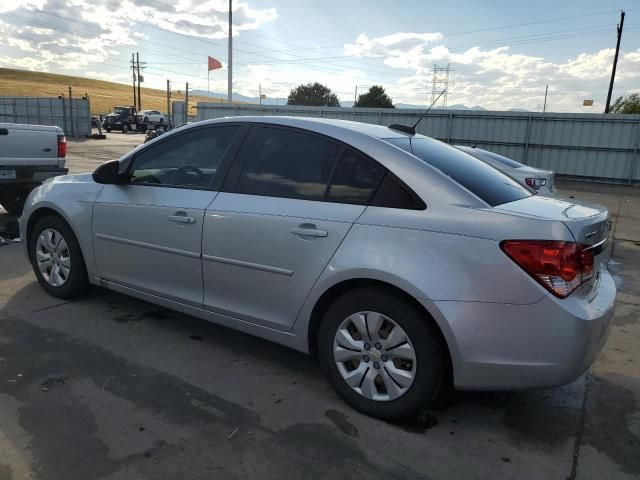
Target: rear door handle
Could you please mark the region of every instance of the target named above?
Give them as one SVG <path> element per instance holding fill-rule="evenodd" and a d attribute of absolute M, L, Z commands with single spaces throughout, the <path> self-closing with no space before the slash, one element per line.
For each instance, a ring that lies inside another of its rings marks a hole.
<path fill-rule="evenodd" d="M 196 223 L 196 218 L 187 216 L 185 212 L 177 212 L 176 214 L 168 217 L 169 220 L 175 223 L 186 224 L 192 224 Z"/>
<path fill-rule="evenodd" d="M 291 230 L 291 233 L 297 235 L 301 236 L 322 237 L 328 237 L 328 231 L 316 229 L 316 225 L 303 224 L 298 227 Z"/>

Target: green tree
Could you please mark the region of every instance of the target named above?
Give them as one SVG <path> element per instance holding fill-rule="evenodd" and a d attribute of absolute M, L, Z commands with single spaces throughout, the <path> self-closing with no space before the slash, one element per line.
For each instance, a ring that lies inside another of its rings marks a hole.
<path fill-rule="evenodd" d="M 611 113 L 634 114 L 640 114 L 640 93 L 633 93 L 626 96 L 620 96 L 615 102 L 612 106 L 610 110 Z"/>
<path fill-rule="evenodd" d="M 291 90 L 287 100 L 287 105 L 317 106 L 340 107 L 340 104 L 338 98 L 328 87 L 317 82 L 314 83 L 302 84 Z"/>
<path fill-rule="evenodd" d="M 395 108 L 390 97 L 386 93 L 382 86 L 372 86 L 367 93 L 358 96 L 358 98 L 353 107 L 387 108 Z"/>

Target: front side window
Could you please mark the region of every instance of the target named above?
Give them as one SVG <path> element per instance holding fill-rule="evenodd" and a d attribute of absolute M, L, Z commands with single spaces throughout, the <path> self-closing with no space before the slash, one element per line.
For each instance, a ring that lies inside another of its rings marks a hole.
<path fill-rule="evenodd" d="M 235 189 L 237 193 L 311 200 L 324 200 L 328 182 L 341 149 L 337 144 L 313 135 L 286 129 L 262 127 L 253 131 L 242 147 L 241 155 L 246 158 Z"/>
<path fill-rule="evenodd" d="M 228 125 L 190 130 L 180 135 L 175 135 L 138 153 L 134 159 L 129 178 L 129 183 L 204 188 L 211 184 L 224 155 L 239 127 L 234 125 Z"/>

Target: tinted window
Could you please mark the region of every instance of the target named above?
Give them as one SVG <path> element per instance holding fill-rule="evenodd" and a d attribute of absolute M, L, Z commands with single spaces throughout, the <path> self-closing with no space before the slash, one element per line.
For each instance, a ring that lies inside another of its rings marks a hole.
<path fill-rule="evenodd" d="M 392 174 L 388 173 L 377 190 L 371 202 L 371 206 L 417 210 L 425 210 L 426 206 L 423 201 L 396 177 Z"/>
<path fill-rule="evenodd" d="M 312 200 L 324 200 L 325 193 L 330 176 L 341 148 L 336 144 L 318 137 L 286 129 L 262 127 L 254 131 L 244 143 L 242 155 L 246 157 L 236 188 L 238 193 Z"/>
<path fill-rule="evenodd" d="M 504 165 L 514 168 L 520 168 L 524 166 L 524 165 L 507 157 L 482 149 L 476 149 L 479 153 L 488 157 Z"/>
<path fill-rule="evenodd" d="M 366 204 L 369 200 L 380 182 L 386 171 L 380 164 L 358 152 L 346 149 L 342 155 L 332 179 L 327 200 L 336 202 L 358 204 Z"/>
<path fill-rule="evenodd" d="M 211 183 L 226 151 L 239 127 L 235 126 L 224 126 L 212 128 L 195 129 L 180 135 L 174 135 L 162 142 L 145 149 L 135 156 L 130 174 L 130 182 L 137 183 L 179 186 L 208 187 Z"/>
<path fill-rule="evenodd" d="M 389 139 L 389 142 L 413 154 L 421 160 L 438 169 L 469 190 L 490 205 L 494 206 L 514 201 L 531 196 L 530 192 L 506 175 L 480 160 L 455 148 L 433 139 L 422 137 L 411 139 L 407 138 Z"/>

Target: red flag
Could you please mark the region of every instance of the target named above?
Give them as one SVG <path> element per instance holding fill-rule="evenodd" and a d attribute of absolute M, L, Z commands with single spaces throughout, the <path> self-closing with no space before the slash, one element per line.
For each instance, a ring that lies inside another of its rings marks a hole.
<path fill-rule="evenodd" d="M 214 58 L 210 56 L 208 56 L 208 71 L 209 71 L 222 68 L 222 66 L 221 62 Z"/>

